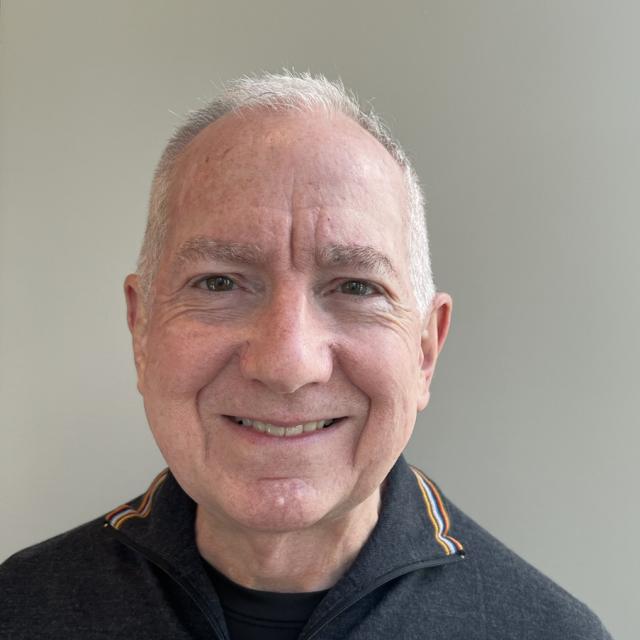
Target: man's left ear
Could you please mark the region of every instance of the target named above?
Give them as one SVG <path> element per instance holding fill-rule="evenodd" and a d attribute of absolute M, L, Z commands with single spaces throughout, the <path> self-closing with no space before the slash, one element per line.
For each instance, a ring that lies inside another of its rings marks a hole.
<path fill-rule="evenodd" d="M 438 356 L 444 345 L 450 327 L 452 307 L 452 299 L 450 295 L 440 292 L 435 295 L 429 314 L 424 321 L 421 337 L 421 360 L 419 374 L 419 384 L 417 410 L 422 411 L 428 404 L 430 397 L 430 386 L 433 376 Z"/>

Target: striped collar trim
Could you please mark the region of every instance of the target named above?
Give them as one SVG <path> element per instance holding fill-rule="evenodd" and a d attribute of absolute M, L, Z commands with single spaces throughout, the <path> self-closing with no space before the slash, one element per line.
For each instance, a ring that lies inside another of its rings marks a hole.
<path fill-rule="evenodd" d="M 449 516 L 445 508 L 441 495 L 433 482 L 420 470 L 412 466 L 411 469 L 416 478 L 418 486 L 421 492 L 428 517 L 433 527 L 434 535 L 436 541 L 443 550 L 447 556 L 456 554 L 464 557 L 465 554 L 463 546 L 458 540 L 449 534 L 450 522 Z"/>
<path fill-rule="evenodd" d="M 105 516 L 106 524 L 116 529 L 120 529 L 123 524 L 127 521 L 134 518 L 147 518 L 151 512 L 155 495 L 158 489 L 167 478 L 169 470 L 166 469 L 157 475 L 144 495 L 137 507 L 133 507 L 129 504 L 124 504 L 113 510 Z"/>
<path fill-rule="evenodd" d="M 450 519 L 441 495 L 433 482 L 420 470 L 412 466 L 410 468 L 414 475 L 421 493 L 428 518 L 433 528 L 434 539 L 447 556 L 456 555 L 464 557 L 465 553 L 463 545 L 454 537 L 449 534 L 450 524 Z M 157 475 L 140 501 L 136 508 L 127 503 L 120 506 L 108 513 L 105 517 L 106 525 L 118 530 L 129 520 L 137 518 L 142 519 L 147 518 L 152 510 L 156 493 L 169 475 L 169 470 L 165 469 Z"/>

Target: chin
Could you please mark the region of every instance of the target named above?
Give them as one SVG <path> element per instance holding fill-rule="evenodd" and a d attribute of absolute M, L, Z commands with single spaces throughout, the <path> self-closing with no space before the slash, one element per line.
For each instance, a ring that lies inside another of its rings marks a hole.
<path fill-rule="evenodd" d="M 226 516 L 243 527 L 254 531 L 273 532 L 285 532 L 305 529 L 313 526 L 329 516 L 333 509 L 327 495 L 321 496 L 317 490 L 301 479 L 275 479 L 273 480 L 260 480 L 249 495 L 242 495 L 222 506 Z"/>

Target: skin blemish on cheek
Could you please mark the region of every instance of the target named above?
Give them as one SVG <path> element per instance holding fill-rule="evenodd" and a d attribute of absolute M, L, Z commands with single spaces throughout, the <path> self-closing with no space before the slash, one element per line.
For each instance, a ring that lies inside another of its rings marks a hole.
<path fill-rule="evenodd" d="M 220 156 L 220 161 L 223 161 L 228 154 L 232 149 L 234 147 L 230 146 L 224 150 Z"/>

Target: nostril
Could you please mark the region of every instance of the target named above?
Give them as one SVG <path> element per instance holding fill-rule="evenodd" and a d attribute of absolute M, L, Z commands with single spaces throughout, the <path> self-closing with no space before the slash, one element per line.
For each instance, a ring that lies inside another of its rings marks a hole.
<path fill-rule="evenodd" d="M 307 385 L 312 384 L 325 383 L 330 379 L 332 372 L 332 361 L 331 354 L 308 346 L 300 350 L 290 350 L 280 344 L 274 339 L 271 345 L 257 344 L 249 344 L 241 358 L 240 363 L 243 375 L 248 379 L 260 382 L 275 392 L 282 394 L 290 394 Z"/>

